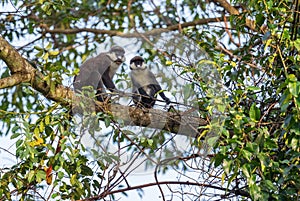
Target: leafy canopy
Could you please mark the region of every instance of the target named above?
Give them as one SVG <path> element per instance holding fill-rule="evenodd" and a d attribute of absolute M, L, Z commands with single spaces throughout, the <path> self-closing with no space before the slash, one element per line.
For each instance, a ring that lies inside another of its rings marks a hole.
<path fill-rule="evenodd" d="M 93 157 L 87 153 L 82 141 L 83 131 L 69 121 L 68 106 L 48 99 L 46 94 L 38 93 L 30 81 L 11 87 L 5 87 L 6 82 L 0 82 L 0 101 L 1 136 L 9 135 L 16 149 L 13 153 L 0 145 L 1 153 L 7 153 L 14 158 L 15 164 L 0 167 L 0 200 L 31 200 L 37 198 L 47 200 L 116 199 L 134 189 L 142 189 L 148 186 L 157 185 L 163 198 L 167 199 L 168 191 L 172 195 L 180 194 L 186 199 L 206 198 L 220 196 L 225 199 L 248 200 L 295 200 L 299 199 L 300 179 L 300 75 L 299 0 L 276 0 L 194 1 L 157 1 L 131 0 L 92 1 L 88 0 L 76 1 L 69 0 L 11 1 L 3 0 L 0 21 L 1 36 L 7 41 L 42 74 L 50 92 L 59 85 L 70 86 L 74 75 L 78 73 L 80 64 L 102 47 L 107 50 L 112 44 L 121 42 L 130 54 L 142 54 L 146 60 L 157 64 L 157 68 L 165 67 L 166 71 L 161 79 L 172 94 L 179 85 L 185 101 L 190 97 L 190 91 L 197 106 L 196 113 L 202 118 L 210 120 L 208 125 L 200 127 L 199 138 L 185 138 L 189 146 L 184 151 L 176 146 L 176 135 L 158 130 L 145 131 L 141 129 L 124 127 L 115 121 L 115 117 L 107 113 L 91 113 L 84 123 L 97 149 L 92 149 Z M 146 157 L 147 167 L 155 166 L 153 173 L 157 182 L 140 185 L 129 184 L 127 179 L 132 171 L 119 168 L 125 163 L 133 168 L 139 166 L 133 161 L 142 156 Z M 174 35 L 179 34 L 190 41 L 205 53 L 205 58 L 193 65 L 186 61 L 193 57 L 192 52 L 185 56 L 186 48 L 192 48 L 186 43 L 175 43 L 164 47 Z M 184 180 L 173 177 L 169 183 L 170 190 L 164 189 L 158 173 L 166 173 L 173 168 Z M 130 84 L 125 64 L 117 78 L 118 87 L 127 90 Z M 1 62 L 1 79 L 11 78 L 13 72 Z M 97 132 L 106 126 L 110 129 L 105 135 L 97 136 Z M 165 42 L 160 48 L 156 48 L 157 38 L 162 38 Z M 177 185 L 192 185 L 194 189 L 191 194 L 189 189 Z M 118 152 L 108 149 L 109 144 L 116 145 Z M 131 153 L 126 162 L 122 158 L 124 152 Z M 178 81 L 177 76 L 185 80 L 183 85 Z M 193 176 L 187 180 L 185 176 L 192 172 Z M 221 112 L 223 118 L 213 118 Z M 139 195 L 143 197 L 143 190 L 138 190 Z M 99 124 L 99 117 L 104 123 Z M 0 58 L 7 63 L 6 58 Z"/>

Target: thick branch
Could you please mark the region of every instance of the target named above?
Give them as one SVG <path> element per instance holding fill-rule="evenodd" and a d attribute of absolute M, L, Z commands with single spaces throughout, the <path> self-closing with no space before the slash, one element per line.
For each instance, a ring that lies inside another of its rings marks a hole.
<path fill-rule="evenodd" d="M 96 112 L 105 112 L 113 115 L 117 119 L 121 121 L 126 125 L 133 125 L 160 129 L 179 134 L 195 137 L 198 133 L 197 128 L 200 126 L 207 125 L 207 122 L 203 119 L 196 117 L 191 117 L 186 114 L 178 112 L 167 112 L 154 109 L 147 110 L 115 104 L 107 105 L 101 102 L 96 102 L 96 106 L 95 108 Z M 21 55 L 0 36 L 0 57 L 7 65 L 11 71 L 12 77 L 5 78 L 5 81 L 13 83 L 18 83 L 15 81 L 8 81 L 16 77 L 20 78 L 17 82 L 29 82 L 33 88 L 40 92 L 49 99 L 64 104 L 72 104 L 72 106 L 77 107 L 78 103 L 83 99 L 81 97 L 77 97 L 72 89 L 59 85 L 54 88 L 50 88 L 44 80 L 43 75 L 29 64 Z M 21 77 L 23 76 L 14 75 L 21 70 L 19 69 L 23 69 L 23 71 L 27 76 Z"/>
<path fill-rule="evenodd" d="M 219 3 L 224 9 L 232 15 L 238 15 L 240 14 L 238 10 L 232 6 L 225 0 L 214 0 L 214 1 Z"/>
<path fill-rule="evenodd" d="M 226 1 L 228 0 L 213 0 L 211 1 L 219 3 L 221 7 L 222 7 L 231 15 L 240 15 L 240 12 L 234 7 L 230 5 L 231 4 Z M 246 26 L 253 31 L 257 31 L 255 27 L 255 21 L 248 18 L 246 18 Z M 264 27 L 259 28 L 263 31 L 264 31 Z"/>
<path fill-rule="evenodd" d="M 8 77 L 0 79 L 0 89 L 11 87 L 19 84 L 23 82 L 29 82 L 31 78 L 31 75 L 26 73 L 16 73 Z"/>
<path fill-rule="evenodd" d="M 0 58 L 5 61 L 5 62 L 10 70 L 12 75 L 13 74 L 19 72 L 23 72 L 27 73 L 32 71 L 32 66 L 24 59 L 23 59 L 15 49 L 11 47 L 9 43 L 5 40 L 3 39 L 1 35 L 0 36 Z M 17 59 L 21 57 L 22 59 Z"/>
<path fill-rule="evenodd" d="M 179 26 L 182 28 L 190 27 L 200 25 L 206 24 L 214 22 L 219 22 L 223 20 L 225 18 L 217 18 L 219 17 L 215 18 L 199 19 L 191 22 L 186 22 L 184 23 L 167 26 L 166 28 L 160 28 L 152 29 L 152 30 L 139 33 L 138 32 L 130 33 L 126 33 L 118 31 L 112 30 L 106 30 L 98 29 L 86 28 L 66 29 L 49 29 L 46 24 L 41 25 L 42 29 L 43 27 L 46 33 L 57 34 L 75 34 L 83 32 L 88 32 L 96 34 L 105 34 L 111 36 L 116 36 L 128 38 L 139 37 L 141 37 L 141 33 L 143 36 L 147 36 L 160 34 L 165 32 L 174 31 L 178 30 Z"/>

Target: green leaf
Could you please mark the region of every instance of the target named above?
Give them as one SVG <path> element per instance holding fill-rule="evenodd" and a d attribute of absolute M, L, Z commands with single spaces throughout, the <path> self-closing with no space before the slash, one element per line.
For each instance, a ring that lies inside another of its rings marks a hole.
<path fill-rule="evenodd" d="M 264 15 L 262 13 L 258 13 L 255 17 L 256 17 L 256 22 L 258 26 L 262 26 L 263 22 L 264 24 L 265 19 Z"/>
<path fill-rule="evenodd" d="M 38 170 L 36 173 L 36 180 L 39 184 L 40 183 L 44 180 L 46 179 L 46 174 L 44 170 Z"/>
<path fill-rule="evenodd" d="M 223 161 L 223 167 L 226 174 L 229 174 L 232 168 L 232 162 L 234 162 L 230 159 L 226 159 L 224 160 Z"/>
<path fill-rule="evenodd" d="M 39 125 L 39 131 L 42 132 L 43 132 L 45 128 L 44 123 L 42 120 Z"/>
<path fill-rule="evenodd" d="M 217 105 L 218 111 L 221 111 L 219 112 L 224 113 L 226 108 L 226 105 L 224 104 L 219 104 Z"/>
<path fill-rule="evenodd" d="M 18 133 L 14 133 L 10 138 L 10 139 L 14 139 L 20 136 L 22 134 Z"/>
<path fill-rule="evenodd" d="M 42 57 L 44 53 L 42 52 L 44 51 L 41 51 L 39 52 L 34 56 L 38 57 Z"/>
<path fill-rule="evenodd" d="M 173 62 L 169 60 L 167 60 L 165 64 L 167 65 L 165 66 L 169 66 L 173 64 Z"/>
<path fill-rule="evenodd" d="M 289 82 L 288 87 L 290 92 L 294 97 L 298 97 L 298 96 L 300 92 L 300 82 Z"/>
<path fill-rule="evenodd" d="M 227 158 L 222 154 L 217 154 L 214 158 L 214 163 L 215 167 L 218 167 L 223 161 L 223 159 Z"/>
<path fill-rule="evenodd" d="M 17 149 L 24 141 L 22 139 L 18 139 L 20 140 L 17 140 L 16 145 Z"/>
<path fill-rule="evenodd" d="M 254 86 L 248 86 L 246 89 L 250 91 L 257 91 L 262 90 L 258 87 Z"/>
<path fill-rule="evenodd" d="M 27 176 L 28 180 L 29 183 L 33 181 L 35 175 L 35 171 L 31 170 L 28 174 Z"/>
<path fill-rule="evenodd" d="M 292 138 L 291 143 L 292 149 L 297 150 L 299 146 L 299 140 L 296 138 Z"/>
<path fill-rule="evenodd" d="M 247 179 L 250 178 L 251 172 L 250 165 L 248 164 L 244 164 L 241 168 L 243 173 L 246 177 Z"/>
<path fill-rule="evenodd" d="M 43 51 L 43 48 L 38 46 L 34 46 L 34 50 L 35 49 L 39 51 Z"/>
<path fill-rule="evenodd" d="M 253 197 L 253 200 L 259 201 L 262 200 L 261 189 L 259 186 L 254 183 L 254 179 L 256 179 L 255 175 L 252 175 L 251 179 L 252 181 L 250 182 L 254 184 L 248 186 L 251 188 L 249 188 L 250 190 L 251 197 Z"/>
<path fill-rule="evenodd" d="M 38 127 L 35 127 L 34 132 L 35 136 L 38 136 L 40 132 Z"/>
<path fill-rule="evenodd" d="M 286 89 L 281 97 L 279 101 L 281 107 L 281 111 L 286 111 L 287 107 L 291 104 L 290 103 L 292 96 L 290 92 L 289 93 L 288 89 Z"/>
<path fill-rule="evenodd" d="M 191 86 L 192 85 L 185 84 L 187 85 L 184 85 L 183 89 L 184 103 L 186 104 L 188 99 L 191 97 L 191 92 L 192 94 L 193 90 Z"/>
<path fill-rule="evenodd" d="M 266 44 L 264 50 L 267 51 L 269 45 L 271 44 L 272 40 L 273 39 L 268 39 L 266 42 Z"/>
<path fill-rule="evenodd" d="M 42 59 L 43 57 L 43 60 L 47 61 L 49 56 L 49 53 L 47 52 L 43 55 Z"/>
<path fill-rule="evenodd" d="M 45 48 L 47 50 L 51 49 L 52 47 L 52 43 L 50 41 Z"/>
<path fill-rule="evenodd" d="M 73 174 L 71 177 L 70 181 L 71 185 L 75 185 L 79 182 L 78 181 L 76 177 L 76 174 Z"/>
<path fill-rule="evenodd" d="M 241 152 L 244 157 L 249 161 L 251 161 L 251 159 L 252 153 L 244 149 L 241 151 Z"/>
<path fill-rule="evenodd" d="M 250 108 L 249 115 L 251 119 L 251 120 L 256 121 L 258 121 L 260 119 L 261 113 L 259 109 L 259 108 L 256 107 L 255 103 L 253 103 Z"/>
<path fill-rule="evenodd" d="M 297 81 L 297 77 L 293 74 L 288 74 L 288 78 L 290 82 L 296 82 Z"/>
<path fill-rule="evenodd" d="M 45 128 L 45 132 L 47 136 L 51 136 L 53 135 L 50 135 L 54 133 L 53 129 L 49 126 L 46 126 Z"/>
<path fill-rule="evenodd" d="M 298 40 L 294 41 L 294 45 L 299 52 L 300 52 L 300 39 L 296 39 Z"/>
<path fill-rule="evenodd" d="M 154 141 L 151 139 L 147 139 L 147 142 L 150 147 L 152 147 Z"/>
<path fill-rule="evenodd" d="M 19 127 L 21 126 L 17 125 L 13 127 L 11 131 L 14 133 L 19 129 L 21 128 Z"/>
<path fill-rule="evenodd" d="M 82 171 L 82 175 L 91 176 L 93 175 L 93 173 L 92 169 L 85 165 L 82 165 L 81 167 Z"/>
<path fill-rule="evenodd" d="M 263 172 L 267 169 L 266 168 L 268 165 L 267 161 L 268 159 L 265 155 L 261 154 L 259 154 L 258 157 L 260 161 L 261 169 Z"/>
<path fill-rule="evenodd" d="M 45 124 L 48 125 L 50 124 L 50 116 L 48 115 L 46 116 L 45 117 Z"/>
<path fill-rule="evenodd" d="M 264 182 L 269 189 L 273 191 L 276 191 L 277 189 L 273 183 L 271 182 L 273 181 L 268 180 L 264 180 Z"/>
<path fill-rule="evenodd" d="M 61 52 L 57 51 L 49 51 L 49 55 L 51 56 L 55 56 L 59 54 Z"/>
<path fill-rule="evenodd" d="M 58 179 L 62 179 L 64 177 L 64 173 L 60 171 L 57 173 L 57 175 Z"/>
<path fill-rule="evenodd" d="M 109 117 L 105 117 L 104 120 L 105 126 L 108 127 L 110 126 L 111 120 Z"/>

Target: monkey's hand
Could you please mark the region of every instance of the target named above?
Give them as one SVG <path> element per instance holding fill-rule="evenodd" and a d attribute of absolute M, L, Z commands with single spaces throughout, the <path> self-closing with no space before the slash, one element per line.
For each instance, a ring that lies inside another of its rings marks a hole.
<path fill-rule="evenodd" d="M 164 110 L 167 110 L 167 106 L 171 103 L 170 99 L 166 98 L 164 99 L 166 103 L 165 107 L 164 105 Z M 171 107 L 172 107 L 172 106 L 171 105 Z"/>
<path fill-rule="evenodd" d="M 113 93 L 117 94 L 117 95 L 122 97 L 126 96 L 126 93 L 122 91 L 115 89 L 114 88 Z"/>
<path fill-rule="evenodd" d="M 166 105 L 169 105 L 171 102 L 169 98 L 167 98 L 165 99 Z"/>

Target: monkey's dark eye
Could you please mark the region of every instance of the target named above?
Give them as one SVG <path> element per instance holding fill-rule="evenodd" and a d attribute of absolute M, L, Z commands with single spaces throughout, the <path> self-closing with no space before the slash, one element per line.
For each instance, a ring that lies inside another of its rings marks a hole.
<path fill-rule="evenodd" d="M 119 55 L 124 55 L 125 52 L 121 51 L 116 51 L 116 54 Z"/>
<path fill-rule="evenodd" d="M 135 61 L 135 63 L 138 67 L 138 65 L 142 65 L 143 61 Z"/>

